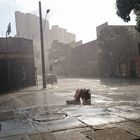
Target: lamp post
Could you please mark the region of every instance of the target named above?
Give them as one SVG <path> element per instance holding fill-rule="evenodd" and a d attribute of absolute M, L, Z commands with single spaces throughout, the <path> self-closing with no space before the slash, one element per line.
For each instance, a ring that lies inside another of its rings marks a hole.
<path fill-rule="evenodd" d="M 41 47 L 41 51 L 42 65 L 42 76 L 43 84 L 43 88 L 46 88 L 46 76 L 45 63 L 44 49 L 44 42 L 43 37 L 43 33 L 42 20 L 42 14 L 41 7 L 41 3 L 39 0 L 39 8 L 40 22 L 40 35 Z"/>

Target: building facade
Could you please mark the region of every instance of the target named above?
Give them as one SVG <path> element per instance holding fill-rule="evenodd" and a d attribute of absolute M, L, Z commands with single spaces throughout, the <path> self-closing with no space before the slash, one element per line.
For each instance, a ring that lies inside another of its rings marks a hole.
<path fill-rule="evenodd" d="M 128 26 L 108 25 L 108 22 L 97 27 L 97 40 L 92 41 L 85 44 L 78 45 L 77 47 L 72 47 L 68 58 L 61 62 L 55 64 L 54 66 L 55 72 L 59 75 L 69 76 L 76 77 L 98 77 L 105 78 L 103 77 L 112 78 L 140 78 L 140 44 L 139 37 L 140 39 L 140 34 L 135 28 L 135 26 Z"/>
<path fill-rule="evenodd" d="M 14 38 L 8 37 L 10 38 L 0 38 L 0 93 L 3 92 L 11 91 L 12 90 L 16 90 L 25 87 L 32 86 L 36 84 L 35 77 L 34 59 L 33 52 L 33 44 L 32 40 L 25 39 L 21 38 Z"/>
<path fill-rule="evenodd" d="M 54 64 L 54 71 L 59 75 L 61 75 L 71 77 L 90 77 L 95 78 L 99 77 L 99 59 L 100 49 L 98 48 L 97 41 L 95 40 L 84 44 L 82 44 L 76 47 L 72 47 L 70 52 L 68 58 L 61 62 Z"/>
<path fill-rule="evenodd" d="M 41 74 L 42 70 L 41 63 L 41 55 L 40 38 L 40 26 L 39 17 L 31 14 L 29 13 L 25 14 L 18 11 L 15 12 L 16 28 L 16 33 L 17 31 L 16 37 L 20 38 L 24 38 L 33 40 L 33 44 L 35 60 L 35 65 L 37 68 L 37 73 L 40 74 Z M 43 25 L 44 41 L 44 48 L 45 52 L 47 51 L 48 47 L 49 45 L 50 47 L 49 36 L 49 24 L 47 20 L 45 20 L 42 21 Z M 46 60 L 46 66 L 48 63 L 46 58 Z M 47 57 L 47 55 L 44 56 Z"/>

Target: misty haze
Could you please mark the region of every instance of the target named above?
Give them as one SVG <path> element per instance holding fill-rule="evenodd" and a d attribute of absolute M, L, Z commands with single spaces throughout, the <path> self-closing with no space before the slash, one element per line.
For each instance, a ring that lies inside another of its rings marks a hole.
<path fill-rule="evenodd" d="M 69 1 L 63 0 L 59 1 L 51 0 L 46 1 L 22 0 L 0 0 L 1 21 L 0 32 L 0 140 L 90 140 L 140 140 L 140 4 L 139 0 L 110 0 L 101 2 L 93 0 L 86 1 L 74 0 Z"/>

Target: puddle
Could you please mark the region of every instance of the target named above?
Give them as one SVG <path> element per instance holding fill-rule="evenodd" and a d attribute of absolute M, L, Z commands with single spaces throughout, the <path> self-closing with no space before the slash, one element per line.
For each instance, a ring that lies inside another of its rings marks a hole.
<path fill-rule="evenodd" d="M 78 81 L 82 82 L 89 82 L 87 80 L 81 79 L 81 80 Z"/>
<path fill-rule="evenodd" d="M 117 106 L 113 108 L 108 109 L 114 114 L 114 115 L 119 116 L 123 118 L 130 119 L 131 120 L 136 119 L 140 119 L 140 108 L 138 107 L 134 108 L 136 107 L 128 106 Z"/>
<path fill-rule="evenodd" d="M 15 119 L 15 115 L 13 111 L 4 111 L 0 112 L 0 122 L 3 121 L 5 121 Z"/>
<path fill-rule="evenodd" d="M 140 140 L 136 138 L 139 138 L 137 137 L 136 136 L 131 134 L 132 133 L 129 133 L 117 128 L 113 128 L 109 129 L 100 130 L 96 131 L 92 130 L 85 132 L 83 132 L 89 139 L 94 140 Z"/>
<path fill-rule="evenodd" d="M 103 103 L 107 101 L 112 101 L 110 102 L 114 101 L 110 98 L 98 95 L 91 95 L 91 98 L 92 102 L 101 103 Z"/>
<path fill-rule="evenodd" d="M 92 114 L 90 115 L 101 114 L 105 114 L 109 111 L 105 108 L 101 108 L 90 106 L 71 106 L 73 107 L 69 107 L 62 110 L 67 113 L 69 115 L 74 116 L 78 116 Z"/>
<path fill-rule="evenodd" d="M 127 106 L 116 106 L 112 108 L 109 108 L 109 110 L 111 110 L 113 112 L 133 112 L 137 110 L 138 111 L 140 111 L 140 108 L 138 107 L 134 107 L 126 105 Z"/>
<path fill-rule="evenodd" d="M 8 136 L 22 134 L 29 133 L 27 134 L 31 133 L 34 133 L 35 131 L 35 130 L 30 124 L 24 123 L 19 120 L 7 120 L 9 121 L 1 122 L 1 126 L 0 137 Z"/>
<path fill-rule="evenodd" d="M 100 91 L 104 91 L 105 90 L 101 88 L 97 89 Z"/>
<path fill-rule="evenodd" d="M 39 122 L 35 123 L 35 126 L 38 132 L 42 132 L 40 133 L 47 132 L 58 131 L 59 129 L 59 131 L 67 129 L 70 129 L 78 127 L 85 127 L 85 125 L 79 121 L 77 121 L 79 120 L 73 117 L 67 116 L 69 117 L 65 117 L 67 118 L 52 121 L 44 122 Z"/>
<path fill-rule="evenodd" d="M 114 90 L 117 90 L 119 88 L 115 87 L 112 87 L 108 89 Z"/>
<path fill-rule="evenodd" d="M 108 114 L 103 114 L 93 115 L 89 114 L 87 115 L 83 115 L 77 118 L 86 124 L 91 126 L 100 125 L 111 123 L 113 123 L 125 121 L 125 119 L 123 118 Z"/>
<path fill-rule="evenodd" d="M 113 100 L 110 98 L 98 95 L 91 95 L 91 97 L 102 100 Z"/>
<path fill-rule="evenodd" d="M 48 115 L 56 113 L 62 113 L 58 111 L 60 111 L 60 109 L 56 109 L 50 110 L 48 106 L 44 105 L 41 106 L 35 106 L 24 108 L 20 108 L 16 110 L 16 115 L 21 116 L 26 116 L 28 118 L 32 118 L 37 117 L 42 115 L 42 118 L 44 115 Z"/>

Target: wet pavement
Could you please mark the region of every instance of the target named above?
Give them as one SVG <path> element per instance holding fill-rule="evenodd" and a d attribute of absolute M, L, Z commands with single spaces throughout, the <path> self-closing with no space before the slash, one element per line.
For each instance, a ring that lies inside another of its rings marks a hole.
<path fill-rule="evenodd" d="M 140 87 L 139 81 L 115 80 L 109 80 L 89 79 L 69 79 L 61 78 L 63 79 L 58 79 L 58 83 L 54 85 L 48 85 L 47 89 L 43 90 L 40 86 L 38 87 L 32 87 L 13 93 L 5 94 L 0 96 L 0 140 L 72 140 L 70 139 L 77 140 L 136 140 L 140 139 Z M 70 100 L 73 99 L 74 93 L 77 88 L 91 88 L 91 105 L 66 105 L 66 100 Z"/>

